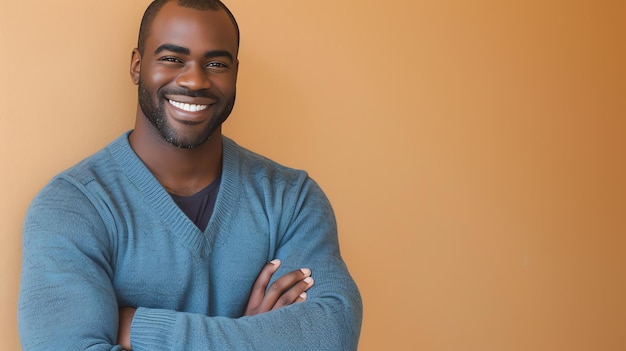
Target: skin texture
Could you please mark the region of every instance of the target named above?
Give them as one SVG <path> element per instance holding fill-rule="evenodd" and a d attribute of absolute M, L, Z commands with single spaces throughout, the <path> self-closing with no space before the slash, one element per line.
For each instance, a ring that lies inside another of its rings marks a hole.
<path fill-rule="evenodd" d="M 180 7 L 170 0 L 159 12 L 152 23 L 143 54 L 137 48 L 132 51 L 130 67 L 131 78 L 138 87 L 138 103 L 134 130 L 130 136 L 130 143 L 137 154 L 163 186 L 171 193 L 186 196 L 192 195 L 210 184 L 221 172 L 222 152 L 221 125 L 229 116 L 235 100 L 238 65 L 238 34 L 231 20 L 223 9 L 203 11 Z M 280 265 L 280 261 L 274 260 L 263 267 L 252 288 L 244 315 L 251 316 L 306 300 L 306 292 L 314 283 L 308 268 L 293 271 L 279 278 L 268 288 L 269 281 Z M 126 349 L 131 350 L 131 330 L 132 320 L 137 306 L 123 306 L 119 311 L 118 343 Z M 185 111 L 171 104 L 170 100 L 204 107 L 198 111 Z"/>

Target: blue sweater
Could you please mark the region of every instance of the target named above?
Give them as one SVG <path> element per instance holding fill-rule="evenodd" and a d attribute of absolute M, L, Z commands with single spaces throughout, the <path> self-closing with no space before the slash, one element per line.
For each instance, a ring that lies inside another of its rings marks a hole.
<path fill-rule="evenodd" d="M 243 148 L 224 136 L 222 181 L 213 214 L 205 231 L 201 232 L 184 214 L 133 151 L 126 133 L 99 152 L 54 178 L 35 198 L 26 217 L 23 235 L 23 260 L 18 312 L 19 333 L 24 350 L 122 350 L 117 344 L 118 306 L 138 307 L 131 326 L 131 343 L 135 351 L 176 350 L 356 350 L 362 320 L 362 304 L 358 290 L 340 255 L 335 218 L 329 202 L 317 184 L 304 172 L 287 168 Z M 255 316 L 242 317 L 252 285 L 263 266 L 276 257 L 283 262 L 273 280 L 297 268 L 310 267 L 315 280 L 307 301 Z"/>

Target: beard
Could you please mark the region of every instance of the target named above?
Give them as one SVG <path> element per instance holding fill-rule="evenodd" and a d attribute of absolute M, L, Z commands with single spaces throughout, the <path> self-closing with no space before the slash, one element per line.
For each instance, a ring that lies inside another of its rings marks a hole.
<path fill-rule="evenodd" d="M 200 90 L 196 91 L 183 88 L 172 89 L 163 87 L 157 90 L 156 95 L 156 102 L 152 97 L 151 91 L 146 86 L 141 77 L 138 84 L 138 101 L 142 112 L 166 142 L 176 147 L 190 149 L 198 147 L 205 143 L 229 116 L 234 106 L 236 92 L 229 98 L 214 93 L 207 90 Z M 192 134 L 182 133 L 173 128 L 166 115 L 165 105 L 167 102 L 164 96 L 168 94 L 173 95 L 184 95 L 192 97 L 202 97 L 209 98 L 216 102 L 213 103 L 214 112 L 206 128 L 200 132 Z"/>

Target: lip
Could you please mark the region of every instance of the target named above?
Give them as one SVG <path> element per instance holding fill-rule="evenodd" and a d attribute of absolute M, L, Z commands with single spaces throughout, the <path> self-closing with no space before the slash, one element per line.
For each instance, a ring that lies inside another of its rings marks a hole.
<path fill-rule="evenodd" d="M 196 124 L 201 123 L 206 120 L 210 119 L 210 110 L 214 103 L 212 100 L 205 98 L 195 98 L 187 96 L 165 96 L 165 100 L 167 108 L 170 112 L 171 117 L 179 122 L 186 124 Z"/>
<path fill-rule="evenodd" d="M 204 110 L 210 106 L 208 105 L 202 104 L 184 103 L 171 100 L 168 100 L 169 103 L 176 108 L 182 110 L 186 112 L 199 112 Z"/>
<path fill-rule="evenodd" d="M 167 94 L 163 96 L 167 100 L 172 100 L 178 102 L 191 104 L 204 105 L 210 105 L 214 103 L 216 101 L 210 98 L 202 97 L 193 97 L 185 95 L 169 95 Z"/>

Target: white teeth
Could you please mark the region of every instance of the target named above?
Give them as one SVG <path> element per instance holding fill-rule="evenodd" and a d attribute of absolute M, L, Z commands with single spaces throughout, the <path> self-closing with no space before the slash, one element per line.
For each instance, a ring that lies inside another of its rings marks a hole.
<path fill-rule="evenodd" d="M 169 100 L 169 103 L 176 107 L 185 111 L 191 112 L 195 112 L 200 111 L 205 109 L 209 106 L 207 105 L 200 105 L 184 103 L 179 102 L 171 100 Z"/>

